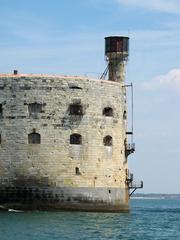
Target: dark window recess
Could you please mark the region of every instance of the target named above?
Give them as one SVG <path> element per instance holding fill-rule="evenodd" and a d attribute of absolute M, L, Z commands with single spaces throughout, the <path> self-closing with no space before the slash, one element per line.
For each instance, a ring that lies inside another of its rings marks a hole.
<path fill-rule="evenodd" d="M 82 116 L 83 114 L 83 109 L 82 105 L 78 104 L 71 104 L 69 107 L 69 111 L 70 115 L 78 115 Z"/>
<path fill-rule="evenodd" d="M 112 146 L 112 141 L 113 143 L 112 137 L 108 135 L 109 136 L 104 137 L 103 142 L 104 146 Z"/>
<path fill-rule="evenodd" d="M 1 133 L 0 135 L 0 145 L 1 143 Z"/>
<path fill-rule="evenodd" d="M 127 118 L 127 112 L 125 110 L 123 114 L 123 119 L 126 120 Z"/>
<path fill-rule="evenodd" d="M 3 114 L 3 108 L 1 103 L 0 105 L 0 118 L 2 118 Z"/>
<path fill-rule="evenodd" d="M 31 116 L 35 118 L 39 115 L 37 114 L 42 112 L 42 104 L 38 103 L 31 103 L 29 104 L 28 105 L 28 111 L 30 115 Z"/>
<path fill-rule="evenodd" d="M 107 107 L 103 109 L 103 114 L 104 116 L 113 117 L 113 109 L 109 107 Z"/>
<path fill-rule="evenodd" d="M 68 87 L 71 89 L 82 89 L 82 88 L 78 86 L 73 85 Z"/>
<path fill-rule="evenodd" d="M 82 136 L 79 134 L 74 134 L 70 135 L 70 144 L 74 144 L 81 145 L 82 143 Z"/>
<path fill-rule="evenodd" d="M 75 170 L 76 175 L 81 175 L 81 173 L 78 167 L 76 167 Z"/>
<path fill-rule="evenodd" d="M 28 144 L 40 144 L 41 142 L 41 137 L 39 133 L 30 133 L 28 136 Z"/>

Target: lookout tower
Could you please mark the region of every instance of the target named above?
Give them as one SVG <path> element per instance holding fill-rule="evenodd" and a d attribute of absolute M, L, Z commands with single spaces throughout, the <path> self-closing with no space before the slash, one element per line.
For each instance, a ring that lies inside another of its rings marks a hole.
<path fill-rule="evenodd" d="M 108 63 L 108 69 L 109 73 L 108 80 L 113 81 L 120 82 L 120 83 L 124 81 L 125 75 L 125 71 L 124 67 L 125 63 L 128 59 L 129 53 L 129 37 L 117 36 L 111 36 L 105 38 L 105 52 L 106 60 Z"/>

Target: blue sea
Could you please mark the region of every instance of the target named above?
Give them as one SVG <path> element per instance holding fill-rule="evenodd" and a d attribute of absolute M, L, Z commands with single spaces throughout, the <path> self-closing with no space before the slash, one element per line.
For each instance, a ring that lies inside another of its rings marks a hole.
<path fill-rule="evenodd" d="M 57 240 L 70 239 L 74 240 L 79 239 L 87 239 L 91 240 L 96 239 L 100 239 L 104 240 L 108 239 L 113 240 L 117 239 L 126 240 L 169 240 L 173 239 L 180 240 L 180 200 L 170 199 L 133 199 L 131 202 L 131 213 L 94 213 L 72 212 L 43 212 L 39 211 L 19 212 L 0 212 L 0 240 L 50 240 L 59 239 Z"/>

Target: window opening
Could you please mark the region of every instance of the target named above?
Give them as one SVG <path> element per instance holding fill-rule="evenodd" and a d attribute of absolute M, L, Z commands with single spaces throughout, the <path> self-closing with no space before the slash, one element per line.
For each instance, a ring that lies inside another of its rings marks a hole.
<path fill-rule="evenodd" d="M 40 144 L 41 142 L 41 137 L 39 133 L 30 133 L 28 136 L 28 144 Z"/>
<path fill-rule="evenodd" d="M 71 89 L 82 89 L 82 88 L 78 86 L 73 85 L 68 87 Z"/>
<path fill-rule="evenodd" d="M 38 103 L 34 102 L 36 103 L 32 103 L 28 104 L 28 111 L 30 115 L 31 116 L 35 118 L 39 115 L 37 114 L 42 112 L 42 104 Z"/>
<path fill-rule="evenodd" d="M 81 145 L 82 143 L 82 136 L 79 134 L 74 134 L 70 135 L 70 144 L 76 144 Z"/>
<path fill-rule="evenodd" d="M 123 119 L 126 120 L 127 118 L 127 112 L 125 110 L 123 114 Z"/>
<path fill-rule="evenodd" d="M 83 110 L 82 105 L 78 104 L 71 104 L 69 107 L 69 111 L 70 115 L 83 115 Z"/>
<path fill-rule="evenodd" d="M 107 107 L 103 109 L 103 114 L 104 116 L 113 117 L 113 109 L 109 107 Z"/>
<path fill-rule="evenodd" d="M 112 146 L 112 141 L 113 143 L 112 138 L 112 137 L 108 135 L 109 136 L 104 137 L 103 142 L 104 146 Z"/>
<path fill-rule="evenodd" d="M 0 105 L 0 118 L 2 118 L 3 114 L 3 108 L 1 103 Z"/>
<path fill-rule="evenodd" d="M 75 170 L 76 175 L 81 175 L 81 173 L 78 167 L 76 167 Z"/>

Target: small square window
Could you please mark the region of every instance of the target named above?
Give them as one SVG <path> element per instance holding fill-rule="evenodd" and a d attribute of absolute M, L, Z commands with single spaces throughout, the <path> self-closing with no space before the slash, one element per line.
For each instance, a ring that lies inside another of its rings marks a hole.
<path fill-rule="evenodd" d="M 78 104 L 71 104 L 69 107 L 69 114 L 72 115 L 81 115 L 79 116 L 83 115 L 83 109 L 82 105 Z"/>
<path fill-rule="evenodd" d="M 79 134 L 74 134 L 70 135 L 70 144 L 74 144 L 81 145 L 82 143 L 82 136 Z"/>
<path fill-rule="evenodd" d="M 28 104 L 28 109 L 29 115 L 33 118 L 37 118 L 38 117 L 38 113 L 41 113 L 42 111 L 42 104 L 38 103 L 34 102 L 36 103 L 32 103 Z"/>
<path fill-rule="evenodd" d="M 107 107 L 103 109 L 103 115 L 109 117 L 113 117 L 113 109 L 109 107 Z"/>

